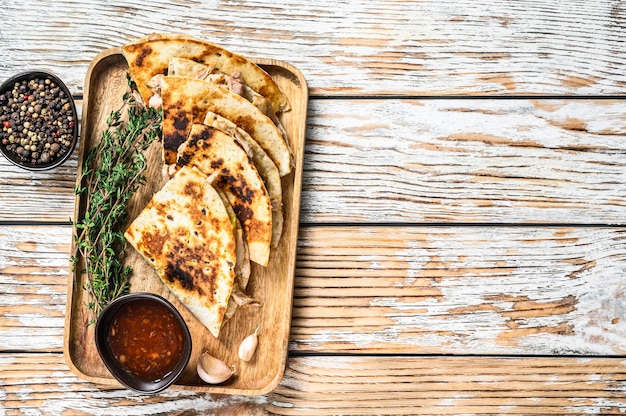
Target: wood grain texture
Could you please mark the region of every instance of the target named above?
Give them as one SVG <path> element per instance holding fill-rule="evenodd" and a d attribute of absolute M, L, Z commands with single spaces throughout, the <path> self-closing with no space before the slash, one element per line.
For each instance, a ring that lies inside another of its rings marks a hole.
<path fill-rule="evenodd" d="M 0 415 L 266 415 L 484 415 L 623 414 L 626 408 L 625 315 L 625 166 L 626 8 L 621 0 L 438 1 L 339 0 L 334 2 L 193 0 L 82 1 L 0 0 L 0 80 L 32 67 L 53 69 L 80 98 L 88 65 L 98 53 L 154 31 L 184 32 L 212 40 L 240 54 L 288 61 L 303 72 L 312 93 L 309 108 L 293 316 L 286 373 L 276 390 L 258 397 L 226 396 L 171 390 L 149 397 L 81 380 L 70 371 L 61 352 L 71 230 L 66 221 L 72 216 L 78 151 L 60 170 L 36 174 L 17 170 L 0 157 Z"/>
<path fill-rule="evenodd" d="M 437 357 L 300 357 L 291 359 L 283 383 L 269 396 L 268 411 L 283 415 L 324 415 L 347 414 L 370 415 L 434 415 L 457 414 L 471 415 L 550 414 L 621 414 L 626 404 L 624 397 L 625 362 L 621 359 L 530 358 Z"/>
<path fill-rule="evenodd" d="M 89 62 L 101 50 L 117 46 L 154 31 L 177 31 L 205 37 L 242 54 L 274 58 L 292 63 L 303 71 L 310 84 L 313 95 L 436 95 L 603 94 L 622 95 L 626 84 L 626 59 L 621 38 L 626 26 L 626 9 L 620 0 L 565 1 L 556 3 L 546 0 L 457 2 L 452 0 L 392 1 L 344 0 L 322 4 L 296 0 L 276 2 L 264 0 L 240 2 L 213 0 L 168 2 L 164 0 L 64 2 L 52 6 L 44 0 L 14 1 L 3 0 L 0 4 L 3 14 L 3 30 L 0 34 L 0 80 L 36 65 L 46 67 L 58 73 L 76 93 L 80 93 Z"/>
<path fill-rule="evenodd" d="M 495 99 L 435 100 L 376 100 L 345 103 L 339 100 L 329 100 L 311 106 L 310 129 L 307 145 L 303 198 L 303 222 L 378 222 L 533 223 L 623 223 L 626 218 L 625 202 L 623 196 L 625 174 L 623 138 L 626 131 L 626 107 L 622 101 L 560 100 L 499 100 Z"/>
<path fill-rule="evenodd" d="M 626 351 L 626 330 L 623 277 L 626 270 L 624 238 L 625 230 L 620 228 L 494 227 L 307 227 L 300 229 L 290 341 L 290 351 L 312 353 L 488 354 L 551 355 L 623 355 Z M 63 325 L 71 236 L 70 226 L 12 226 L 0 228 L 0 335 L 0 350 L 59 351 L 63 342 Z"/>
<path fill-rule="evenodd" d="M 107 415 L 114 416 L 156 414 L 195 416 L 211 414 L 219 416 L 304 415 L 439 415 L 452 414 L 475 415 L 545 415 L 549 414 L 572 415 L 623 414 L 626 376 L 626 364 L 623 359 L 545 358 L 419 357 L 334 356 L 291 357 L 285 375 L 277 390 L 260 397 L 221 396 L 180 391 L 168 391 L 152 396 L 143 396 L 128 391 L 86 382 L 77 378 L 66 368 L 61 354 L 16 354 L 0 356 L 0 411 L 7 416 L 35 414 L 54 415 Z"/>
<path fill-rule="evenodd" d="M 222 396 L 191 392 L 169 390 L 163 393 L 152 396 L 142 395 L 120 388 L 84 381 L 69 371 L 61 353 L 45 354 L 31 354 L 1 355 L 0 360 L 0 412 L 6 416 L 21 415 L 106 415 L 110 416 L 145 415 L 225 415 L 235 416 L 254 415 L 253 411 L 262 412 L 266 397 Z"/>
<path fill-rule="evenodd" d="M 34 221 L 55 222 L 69 222 L 72 216 L 72 209 L 74 202 L 74 196 L 73 191 L 76 178 L 76 159 L 73 154 L 66 163 L 53 171 L 39 172 L 27 172 L 12 165 L 4 158 L 0 156 L 0 197 L 7 202 L 0 205 L 0 222 L 21 222 L 30 220 Z"/>
<path fill-rule="evenodd" d="M 20 226 L 0 226 L 0 351 L 61 351 L 69 268 L 70 248 L 72 231 L 69 226 L 43 227 Z"/>
<path fill-rule="evenodd" d="M 314 99 L 310 102 L 305 146 L 301 219 L 304 223 L 378 223 L 395 222 L 418 223 L 507 223 L 626 224 L 626 202 L 624 191 L 626 180 L 626 103 L 620 100 L 554 100 L 536 99 L 328 100 Z M 73 195 L 77 150 L 71 160 L 57 171 L 35 174 L 20 170 L 0 158 L 0 197 L 12 203 L 0 205 L 0 220 L 44 220 L 67 221 L 73 214 Z"/>
<path fill-rule="evenodd" d="M 613 228 L 495 227 L 405 227 L 309 227 L 301 229 L 291 337 L 292 350 L 307 352 L 358 352 L 452 354 L 587 355 L 623 355 L 626 350 L 626 325 L 624 317 L 625 230 Z"/>

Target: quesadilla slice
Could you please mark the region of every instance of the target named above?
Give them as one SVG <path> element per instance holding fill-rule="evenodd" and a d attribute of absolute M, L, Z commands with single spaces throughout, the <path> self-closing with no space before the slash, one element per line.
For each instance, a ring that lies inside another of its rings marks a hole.
<path fill-rule="evenodd" d="M 173 158 L 172 154 L 187 136 L 192 122 L 202 122 L 205 114 L 212 112 L 232 122 L 245 131 L 257 142 L 272 160 L 278 169 L 281 176 L 285 176 L 291 171 L 292 157 L 288 144 L 274 123 L 256 107 L 244 98 L 209 82 L 188 77 L 170 76 L 163 76 L 161 83 L 163 114 L 164 121 L 163 130 L 163 139 L 165 164 L 170 164 Z"/>
<path fill-rule="evenodd" d="M 207 180 L 207 176 L 195 169 L 184 167 L 156 193 L 146 207 L 132 223 L 124 234 L 126 239 L 153 267 L 164 284 L 214 336 L 218 338 L 235 280 L 236 242 L 233 223 L 223 202 L 215 188 Z"/>
<path fill-rule="evenodd" d="M 186 166 L 193 166 L 207 175 L 217 174 L 214 184 L 223 191 L 234 210 L 237 218 L 241 221 L 250 254 L 250 260 L 263 266 L 267 266 L 269 259 L 272 234 L 272 213 L 270 199 L 265 185 L 252 160 L 232 136 L 214 128 L 201 124 L 195 123 L 192 128 L 188 140 L 180 147 L 176 168 L 180 169 Z"/>
<path fill-rule="evenodd" d="M 168 71 L 168 76 L 181 76 L 204 80 L 220 86 L 244 98 L 250 102 L 273 121 L 284 137 L 287 137 L 286 131 L 275 113 L 270 100 L 255 91 L 248 86 L 244 84 L 240 73 L 233 73 L 231 76 L 221 73 L 211 66 L 188 59 L 176 57 L 172 57 L 169 62 Z"/>
<path fill-rule="evenodd" d="M 163 77 L 161 82 L 163 121 L 162 133 L 163 153 L 163 160 L 166 168 L 176 164 L 178 148 L 184 143 L 188 136 L 194 122 L 202 122 L 205 116 L 206 112 L 205 106 L 200 99 L 203 92 L 201 91 L 184 90 L 179 88 L 179 83 L 172 84 L 169 77 Z"/>
<path fill-rule="evenodd" d="M 228 213 L 229 217 L 234 225 L 234 232 L 236 243 L 236 263 L 234 268 L 235 276 L 233 287 L 224 316 L 224 323 L 229 320 L 240 306 L 251 304 L 259 305 L 255 299 L 247 295 L 246 290 L 251 273 L 249 250 L 245 238 L 242 226 L 226 196 L 217 186 L 215 189 L 221 198 Z M 212 183 L 218 175 L 213 173 L 207 180 Z"/>
<path fill-rule="evenodd" d="M 205 117 L 203 124 L 216 128 L 228 134 L 236 139 L 238 143 L 252 159 L 265 185 L 269 195 L 272 209 L 272 234 L 271 247 L 277 247 L 282 234 L 284 219 L 282 207 L 282 186 L 280 176 L 276 166 L 268 155 L 250 135 L 230 121 L 212 112 L 208 112 Z"/>
<path fill-rule="evenodd" d="M 209 65 L 194 61 L 190 59 L 176 57 L 172 57 L 169 61 L 167 76 L 181 76 L 204 80 L 219 85 L 244 98 L 251 102 L 265 102 L 270 103 L 265 105 L 260 104 L 256 106 L 267 115 L 266 111 L 273 113 L 270 101 L 258 93 L 248 86 L 244 84 L 240 73 L 237 72 L 230 75 L 220 72 L 215 68 Z"/>
<path fill-rule="evenodd" d="M 215 44 L 187 35 L 163 33 L 156 33 L 141 38 L 122 47 L 122 52 L 129 65 L 131 76 L 136 83 L 146 106 L 154 93 L 147 84 L 155 75 L 165 75 L 171 57 L 177 57 L 189 59 L 206 64 L 227 75 L 239 73 L 244 83 L 263 96 L 269 99 L 275 112 L 285 111 L 289 109 L 288 100 L 277 85 L 265 71 L 253 62 L 242 56 L 231 52 Z"/>
<path fill-rule="evenodd" d="M 242 226 L 226 196 L 219 188 L 215 188 L 227 209 L 228 214 L 235 226 L 236 251 L 235 278 L 233 286 L 224 317 L 224 322 L 230 319 L 240 306 L 251 305 L 258 305 L 258 302 L 253 298 L 247 295 L 246 290 L 251 273 L 249 250 L 245 238 Z M 210 176 L 208 180 L 212 182 L 219 175 L 215 174 Z"/>

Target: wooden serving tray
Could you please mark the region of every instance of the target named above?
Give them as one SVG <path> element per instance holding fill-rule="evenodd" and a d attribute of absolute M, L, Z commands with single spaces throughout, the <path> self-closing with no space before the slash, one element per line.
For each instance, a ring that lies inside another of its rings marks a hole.
<path fill-rule="evenodd" d="M 289 99 L 291 110 L 282 114 L 280 119 L 288 135 L 294 159 L 293 172 L 282 178 L 283 193 L 284 231 L 278 247 L 272 250 L 269 263 L 266 268 L 253 264 L 247 292 L 261 303 L 260 307 L 248 306 L 239 308 L 231 319 L 223 325 L 219 339 L 215 339 L 210 333 L 168 290 L 145 260 L 129 244 L 127 262 L 133 269 L 130 292 L 152 292 L 165 297 L 181 312 L 189 327 L 193 341 L 192 355 L 189 364 L 176 384 L 170 388 L 223 394 L 256 395 L 264 394 L 275 388 L 282 378 L 288 353 L 299 217 L 308 92 L 305 79 L 297 69 L 284 62 L 268 59 L 254 59 L 256 63 L 269 73 Z M 120 108 L 123 94 L 127 89 L 126 75 L 128 67 L 119 47 L 101 52 L 92 62 L 86 75 L 79 161 L 81 165 L 84 156 L 97 144 L 106 125 L 106 120 L 112 110 Z M 86 307 L 85 276 L 80 264 L 70 273 L 64 336 L 64 354 L 71 369 L 82 378 L 96 383 L 119 385 L 106 368 L 98 355 L 94 340 L 94 325 L 88 325 L 89 315 Z M 162 160 L 160 143 L 156 143 L 147 151 L 148 167 L 145 173 L 147 182 L 129 202 L 129 216 L 134 219 L 164 182 L 161 174 Z M 230 380 L 220 385 L 209 385 L 201 381 L 196 372 L 197 359 L 205 350 L 236 368 L 236 373 Z M 237 354 L 239 342 L 259 326 L 259 342 L 254 358 L 248 363 L 239 360 Z M 76 197 L 74 219 L 80 218 L 84 204 L 82 197 Z"/>

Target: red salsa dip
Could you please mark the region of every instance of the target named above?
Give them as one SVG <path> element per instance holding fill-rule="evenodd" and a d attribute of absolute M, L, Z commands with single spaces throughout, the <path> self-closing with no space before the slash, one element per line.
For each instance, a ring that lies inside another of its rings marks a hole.
<path fill-rule="evenodd" d="M 126 372 L 144 381 L 154 382 L 160 380 L 172 371 L 181 357 L 183 349 L 183 329 L 177 319 L 164 305 L 149 299 L 141 299 L 141 300 L 124 305 L 115 315 L 108 330 L 107 339 L 110 350 L 113 356 Z"/>

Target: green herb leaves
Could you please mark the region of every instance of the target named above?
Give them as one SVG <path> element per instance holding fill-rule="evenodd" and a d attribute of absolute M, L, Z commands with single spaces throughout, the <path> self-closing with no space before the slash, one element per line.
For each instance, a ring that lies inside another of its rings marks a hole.
<path fill-rule="evenodd" d="M 127 74 L 130 91 L 124 95 L 124 103 L 121 109 L 112 112 L 107 120 L 107 128 L 103 133 L 99 143 L 88 152 L 84 159 L 79 183 L 74 192 L 82 196 L 85 203 L 83 218 L 74 223 L 75 231 L 74 239 L 77 252 L 71 260 L 75 267 L 81 256 L 87 276 L 86 289 L 91 297 L 88 306 L 95 320 L 103 308 L 116 298 L 128 292 L 131 269 L 124 265 L 124 254 L 126 242 L 122 231 L 128 220 L 127 203 L 145 179 L 143 173 L 146 167 L 145 151 L 153 141 L 160 137 L 161 122 L 162 114 L 153 108 L 146 108 L 138 97 L 134 83 Z M 127 116 L 124 121 L 121 114 L 125 110 Z"/>

